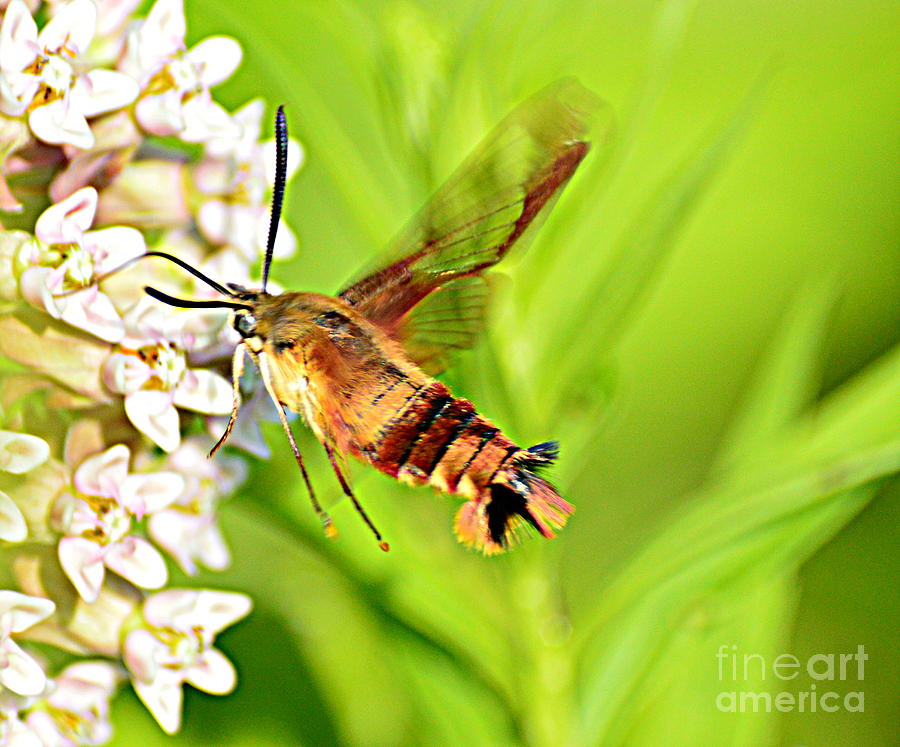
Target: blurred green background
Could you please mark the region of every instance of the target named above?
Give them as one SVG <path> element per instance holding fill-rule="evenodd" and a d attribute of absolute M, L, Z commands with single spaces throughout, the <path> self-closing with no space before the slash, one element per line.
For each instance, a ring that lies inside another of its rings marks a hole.
<path fill-rule="evenodd" d="M 187 0 L 188 29 L 193 42 L 216 32 L 236 36 L 245 48 L 244 66 L 215 95 L 232 109 L 255 95 L 287 106 L 292 134 L 306 146 L 307 163 L 290 187 L 288 220 L 302 241 L 297 259 L 274 266 L 274 279 L 293 289 L 333 292 L 380 248 L 489 129 L 518 102 L 560 76 L 573 75 L 613 104 L 616 134 L 588 158 L 528 253 L 507 264 L 486 339 L 444 378 L 522 444 L 558 437 L 563 455 L 553 477 L 578 510 L 558 540 L 530 542 L 505 557 L 484 559 L 456 544 L 450 528 L 456 500 L 406 488 L 365 468 L 354 468 L 355 490 L 393 546 L 381 554 L 345 500 L 331 508 L 342 538 L 322 540 L 278 429 L 267 432 L 274 455 L 224 509 L 224 525 L 235 556 L 232 570 L 197 582 L 247 592 L 257 602 L 253 616 L 218 639 L 241 672 L 238 691 L 226 700 L 187 689 L 184 731 L 167 739 L 130 693 L 115 702 L 116 744 L 591 745 L 895 745 L 898 722 L 897 597 L 900 439 L 900 252 L 898 246 L 899 5 L 894 0 L 833 2 L 539 0 L 534 2 Z M 862 643 L 869 655 L 864 682 L 817 683 L 820 690 L 865 691 L 865 713 L 721 713 L 715 706 L 720 690 L 807 690 L 811 679 L 721 682 L 715 654 L 722 645 L 765 656 L 851 653 Z M 338 489 L 315 442 L 302 437 L 318 490 L 336 502 Z"/>

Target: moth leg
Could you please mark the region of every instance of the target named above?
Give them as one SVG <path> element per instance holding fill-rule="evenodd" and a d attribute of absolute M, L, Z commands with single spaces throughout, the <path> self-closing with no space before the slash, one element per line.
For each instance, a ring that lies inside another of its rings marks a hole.
<path fill-rule="evenodd" d="M 283 429 L 287 437 L 295 459 L 300 469 L 307 488 L 311 503 L 314 510 L 321 522 L 326 536 L 330 538 L 337 535 L 337 530 L 331 518 L 321 507 L 317 499 L 302 458 L 287 420 L 282 404 L 277 396 L 271 383 L 271 376 L 267 360 L 248 347 L 249 354 L 259 368 L 262 380 L 278 414 Z"/>
<path fill-rule="evenodd" d="M 237 346 L 233 355 L 232 372 L 233 398 L 233 408 L 224 432 L 209 453 L 210 458 L 214 455 L 225 442 L 231 433 L 236 421 L 241 403 L 240 388 L 240 380 L 244 370 L 245 354 L 245 343 L 241 342 Z"/>
<path fill-rule="evenodd" d="M 322 442 L 330 461 L 334 471 L 337 476 L 343 491 L 346 496 L 350 498 L 356 511 L 360 514 L 364 521 L 373 533 L 379 543 L 379 547 L 385 551 L 389 551 L 389 544 L 383 540 L 382 536 L 368 515 L 359 502 L 348 483 L 339 466 L 333 449 L 324 439 Z"/>

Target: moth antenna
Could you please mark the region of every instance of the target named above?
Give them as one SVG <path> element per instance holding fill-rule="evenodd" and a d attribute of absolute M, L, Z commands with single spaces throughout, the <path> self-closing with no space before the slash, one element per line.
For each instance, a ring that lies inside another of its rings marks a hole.
<path fill-rule="evenodd" d="M 221 284 L 217 282 L 179 258 L 165 252 L 149 251 L 132 258 L 112 269 L 95 277 L 93 282 L 98 283 L 126 269 L 138 261 L 150 257 L 160 257 L 172 262 L 199 279 L 220 293 L 233 298 L 236 294 Z M 82 289 L 78 288 L 54 295 L 55 297 L 66 296 Z"/>
<path fill-rule="evenodd" d="M 282 210 L 286 181 L 288 150 L 288 135 L 286 118 L 283 106 L 279 106 L 276 113 L 275 128 L 276 152 L 276 170 L 274 183 L 269 231 L 265 256 L 262 271 L 262 291 L 266 291 L 269 270 L 273 255 L 276 236 Z"/>
<path fill-rule="evenodd" d="M 144 291 L 149 295 L 155 299 L 171 306 L 182 308 L 226 308 L 252 310 L 252 307 L 245 304 L 215 300 L 208 300 L 202 301 L 177 298 L 149 286 L 145 286 Z"/>
<path fill-rule="evenodd" d="M 381 549 L 386 552 L 390 549 L 388 543 L 383 540 L 382 536 L 366 512 L 358 501 L 338 465 L 333 450 L 328 443 L 322 441 L 323 445 L 344 492 L 346 496 L 350 498 L 355 508 L 374 535 Z"/>

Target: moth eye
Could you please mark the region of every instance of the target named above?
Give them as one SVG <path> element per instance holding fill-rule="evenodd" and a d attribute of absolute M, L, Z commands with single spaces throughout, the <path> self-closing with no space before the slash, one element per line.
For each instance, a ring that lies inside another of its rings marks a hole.
<path fill-rule="evenodd" d="M 245 313 L 236 316 L 234 324 L 235 329 L 244 337 L 250 337 L 255 334 L 256 320 L 250 313 Z"/>

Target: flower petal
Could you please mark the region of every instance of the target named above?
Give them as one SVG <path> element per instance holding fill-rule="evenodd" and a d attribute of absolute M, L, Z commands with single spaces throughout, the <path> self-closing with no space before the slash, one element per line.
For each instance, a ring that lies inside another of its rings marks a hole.
<path fill-rule="evenodd" d="M 215 633 L 232 624 L 248 614 L 252 607 L 252 602 L 248 596 L 239 593 L 208 590 L 199 590 L 171 589 L 152 595 L 144 605 L 144 616 L 150 624 L 159 627 L 172 626 L 180 630 L 190 630 L 197 626 L 203 627 L 208 632 Z"/>
<path fill-rule="evenodd" d="M 84 232 L 89 229 L 96 213 L 98 197 L 96 189 L 92 187 L 86 187 L 77 191 L 65 199 L 47 208 L 39 217 L 35 225 L 35 233 L 38 238 L 49 244 L 80 243 Z"/>
<path fill-rule="evenodd" d="M 59 9 L 42 30 L 38 38 L 40 45 L 45 49 L 52 52 L 57 52 L 63 47 L 75 56 L 79 56 L 86 51 L 94 35 L 97 16 L 97 10 L 92 0 L 75 0 L 60 5 Z"/>
<path fill-rule="evenodd" d="M 161 510 L 177 499 L 185 489 L 185 481 L 182 476 L 174 472 L 157 472 L 149 474 L 135 474 L 128 476 L 121 486 L 120 497 L 120 503 L 124 506 L 135 516 L 140 519 L 146 514 L 151 514 Z"/>
<path fill-rule="evenodd" d="M 157 549 L 144 539 L 136 537 L 126 537 L 121 541 L 109 547 L 105 555 L 104 562 L 108 568 L 139 587 L 153 589 L 163 587 L 168 579 L 168 572 L 163 558 Z"/>
<path fill-rule="evenodd" d="M 0 540 L 13 543 L 18 543 L 24 541 L 28 535 L 27 525 L 21 511 L 13 500 L 4 492 L 0 490 Z"/>
<path fill-rule="evenodd" d="M 127 634 L 123 648 L 123 660 L 133 678 L 145 683 L 150 683 L 156 678 L 164 646 L 152 633 L 143 629 L 137 629 Z"/>
<path fill-rule="evenodd" d="M 113 392 L 129 395 L 140 390 L 153 374 L 152 369 L 137 356 L 130 353 L 114 352 L 105 361 L 102 368 L 102 372 L 104 384 Z"/>
<path fill-rule="evenodd" d="M 198 216 L 199 227 L 207 238 L 217 244 L 225 242 L 229 235 L 230 216 L 227 204 L 221 200 L 207 200 L 201 204 Z"/>
<path fill-rule="evenodd" d="M 138 84 L 129 76 L 123 73 L 101 69 L 97 69 L 79 77 L 75 83 L 72 93 L 76 98 L 82 114 L 86 117 L 92 117 L 104 112 L 108 112 L 128 105 L 136 99 L 140 91 Z"/>
<path fill-rule="evenodd" d="M 15 474 L 22 474 L 29 471 L 42 463 L 49 457 L 49 446 L 44 440 L 33 435 L 8 431 L 0 431 L 0 470 Z"/>
<path fill-rule="evenodd" d="M 171 735 L 179 730 L 181 721 L 182 695 L 181 682 L 180 678 L 169 676 L 159 676 L 151 684 L 140 681 L 134 681 L 133 686 L 139 697 L 164 731 Z"/>
<path fill-rule="evenodd" d="M 248 614 L 252 608 L 252 602 L 249 596 L 234 592 L 221 592 L 209 590 L 201 590 L 195 603 L 194 614 L 199 623 L 208 631 L 217 632 L 233 624 Z"/>
<path fill-rule="evenodd" d="M 93 660 L 91 661 L 80 661 L 66 667 L 57 679 L 89 684 L 104 692 L 107 698 L 113 694 L 121 677 L 120 668 L 106 661 Z"/>
<path fill-rule="evenodd" d="M 228 548 L 220 531 L 214 522 L 214 517 L 209 515 L 199 515 L 176 508 L 162 511 L 151 516 L 148 523 L 148 530 L 153 540 L 169 554 L 188 575 L 195 575 L 198 569 L 194 558 L 211 570 L 224 570 L 230 564 L 231 558 Z"/>
<path fill-rule="evenodd" d="M 0 646 L 0 655 L 4 660 L 4 665 L 0 670 L 0 684 L 15 693 L 25 696 L 35 696 L 41 694 L 46 686 L 46 676 L 40 665 L 20 648 L 13 640 L 7 639 Z"/>
<path fill-rule="evenodd" d="M 139 37 L 141 62 L 145 70 L 150 70 L 154 62 L 158 62 L 164 60 L 183 48 L 186 31 L 186 22 L 182 0 L 157 0 L 149 12 L 139 31 Z"/>
<path fill-rule="evenodd" d="M 55 604 L 48 599 L 33 596 L 9 590 L 1 590 L 0 595 L 0 618 L 4 620 L 0 636 L 10 633 L 18 633 L 26 630 L 51 615 L 55 609 Z"/>
<path fill-rule="evenodd" d="M 192 542 L 195 537 L 195 532 L 199 517 L 181 510 L 174 509 L 159 512 L 150 516 L 147 527 L 150 535 L 154 542 L 166 551 L 188 575 L 195 575 L 198 569 L 193 557 L 193 551 Z"/>
<path fill-rule="evenodd" d="M 6 9 L 0 29 L 0 68 L 4 72 L 21 71 L 32 62 L 40 51 L 37 44 L 38 35 L 37 26 L 26 6 L 21 0 L 13 0 Z"/>
<path fill-rule="evenodd" d="M 222 653 L 215 649 L 208 649 L 199 656 L 195 664 L 185 671 L 185 680 L 197 688 L 208 693 L 223 695 L 232 691 L 236 685 L 237 675 L 233 665 Z"/>
<path fill-rule="evenodd" d="M 55 300 L 62 308 L 59 318 L 72 326 L 90 333 L 99 338 L 113 343 L 121 341 L 125 333 L 124 326 L 118 312 L 110 299 L 94 285 Z"/>
<path fill-rule="evenodd" d="M 226 414 L 231 412 L 233 401 L 232 386 L 220 375 L 204 369 L 189 369 L 182 377 L 174 391 L 174 403 L 179 407 L 209 414 Z"/>
<path fill-rule="evenodd" d="M 141 232 L 134 228 L 123 226 L 118 226 L 105 229 L 87 232 L 84 236 L 83 245 L 93 255 L 95 276 L 112 270 L 124 263 L 143 254 L 146 250 L 146 244 Z"/>
<path fill-rule="evenodd" d="M 207 89 L 201 93 L 188 99 L 183 104 L 181 108 L 185 128 L 180 132 L 179 137 L 186 142 L 202 142 L 213 137 L 227 137 L 234 138 L 240 136 L 240 129 L 223 107 L 211 99 Z"/>
<path fill-rule="evenodd" d="M 89 603 L 96 601 L 105 575 L 105 569 L 103 563 L 103 549 L 92 541 L 82 537 L 65 537 L 60 540 L 58 547 L 58 556 L 64 571 L 78 592 L 82 599 Z"/>
<path fill-rule="evenodd" d="M 1 72 L 0 77 L 0 112 L 11 117 L 19 117 L 26 113 L 28 107 L 37 93 L 41 82 L 38 77 L 25 73 Z"/>
<path fill-rule="evenodd" d="M 177 448 L 180 442 L 179 419 L 177 411 L 172 403 L 172 398 L 169 392 L 142 390 L 128 395 L 125 399 L 125 411 L 134 426 L 152 440 L 166 452 L 170 452 Z"/>
<path fill-rule="evenodd" d="M 145 96 L 138 101 L 135 108 L 136 116 L 141 126 L 147 131 L 156 135 L 170 135 L 178 133 L 185 128 L 181 105 L 181 93 L 174 89 L 158 95 Z"/>
<path fill-rule="evenodd" d="M 116 498 L 120 495 L 121 486 L 128 474 L 128 467 L 130 459 L 130 450 L 125 444 L 118 444 L 103 452 L 87 459 L 78 467 L 74 477 L 74 484 L 79 491 L 88 495 Z"/>
<path fill-rule="evenodd" d="M 94 138 L 83 113 L 78 106 L 74 106 L 71 97 L 67 95 L 66 97 L 36 108 L 30 112 L 28 122 L 32 131 L 37 138 L 51 145 L 58 145 L 67 144 L 83 149 L 91 148 L 94 143 Z"/>
<path fill-rule="evenodd" d="M 208 87 L 213 86 L 229 78 L 241 63 L 242 51 L 240 44 L 234 39 L 226 36 L 214 36 L 203 40 L 190 49 L 187 55 L 191 62 L 198 66 L 200 83 Z"/>
<path fill-rule="evenodd" d="M 4 723 L 0 725 L 0 738 L 6 741 L 1 742 L 7 747 L 46 747 L 48 740 L 42 738 L 37 731 L 34 730 L 31 724 L 27 724 L 17 719 L 10 718 Z M 30 722 L 35 714 L 33 713 L 28 716 Z"/>

